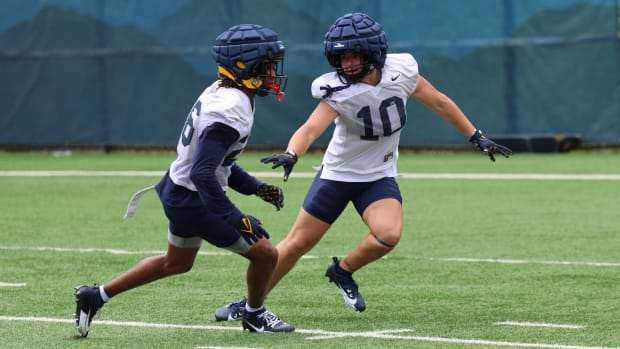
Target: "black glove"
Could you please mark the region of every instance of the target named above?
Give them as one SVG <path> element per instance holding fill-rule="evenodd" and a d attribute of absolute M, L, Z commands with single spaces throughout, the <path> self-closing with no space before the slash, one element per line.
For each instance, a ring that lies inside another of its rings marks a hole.
<path fill-rule="evenodd" d="M 238 223 L 237 222 L 236 228 L 242 237 L 251 245 L 256 242 L 263 237 L 268 239 L 271 237 L 266 230 L 261 226 L 263 223 L 262 221 L 250 215 L 243 215 Z"/>
<path fill-rule="evenodd" d="M 294 151 L 289 150 L 286 152 L 281 154 L 277 154 L 263 158 L 260 161 L 263 163 L 273 163 L 272 169 L 282 166 L 284 170 L 283 180 L 287 181 L 290 174 L 294 166 L 298 159 L 298 158 Z"/>
<path fill-rule="evenodd" d="M 284 206 L 284 198 L 282 189 L 276 186 L 267 184 L 261 184 L 257 186 L 257 190 L 256 195 L 265 201 L 275 206 L 278 211 Z"/>
<path fill-rule="evenodd" d="M 487 138 L 482 134 L 481 130 L 477 129 L 474 133 L 469 140 L 472 143 L 482 151 L 488 154 L 491 161 L 495 161 L 494 153 L 498 153 L 506 157 L 512 156 L 512 151 L 508 148 L 497 143 Z"/>

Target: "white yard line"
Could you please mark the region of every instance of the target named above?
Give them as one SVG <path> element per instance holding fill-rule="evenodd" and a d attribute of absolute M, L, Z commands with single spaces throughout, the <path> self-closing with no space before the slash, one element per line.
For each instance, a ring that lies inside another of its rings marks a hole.
<path fill-rule="evenodd" d="M 247 347 L 227 346 L 197 346 L 193 348 L 196 349 L 262 349 L 258 347 Z"/>
<path fill-rule="evenodd" d="M 497 179 L 498 180 L 620 180 L 620 174 L 544 174 L 522 173 L 402 173 L 400 177 L 411 179 L 461 179 L 484 180 L 490 179 L 493 180 Z"/>
<path fill-rule="evenodd" d="M 524 173 L 400 173 L 398 177 L 406 179 L 458 179 L 481 180 L 594 180 L 615 181 L 620 180 L 620 174 L 546 174 Z M 91 171 L 69 170 L 47 171 L 19 171 L 0 171 L 0 177 L 62 177 L 85 176 L 110 176 L 121 177 L 125 176 L 136 177 L 161 177 L 166 171 Z M 250 173 L 256 177 L 273 178 L 278 178 L 282 176 L 281 171 L 258 171 Z M 290 178 L 312 178 L 317 174 L 314 172 L 294 172 Z"/>
<path fill-rule="evenodd" d="M 74 248 L 52 247 L 30 247 L 8 246 L 0 246 L 0 250 L 21 250 L 40 251 L 63 252 L 92 253 L 105 253 L 119 255 L 161 255 L 167 252 L 163 250 L 125 250 L 119 249 L 97 248 Z M 199 255 L 223 256 L 226 255 L 234 255 L 230 252 L 204 251 L 199 251 Z"/>
<path fill-rule="evenodd" d="M 528 264 L 551 265 L 567 265 L 580 266 L 603 267 L 620 267 L 620 262 L 575 261 L 558 261 L 536 260 L 506 259 L 480 258 L 442 257 L 414 257 L 414 259 L 419 259 L 435 261 L 471 263 L 486 263 L 509 264 Z M 105 253 L 117 255 L 158 255 L 165 254 L 165 250 L 130 250 L 103 248 L 69 248 L 61 247 L 29 246 L 25 247 L 19 246 L 4 246 L 0 245 L 0 250 L 20 250 L 39 251 L 62 252 L 93 253 Z M 231 256 L 235 254 L 224 251 L 210 251 L 203 248 L 198 254 L 208 256 Z M 310 259 L 325 258 L 329 258 L 332 256 L 305 255 L 301 258 Z"/>
<path fill-rule="evenodd" d="M 293 333 L 311 335 L 305 339 L 313 340 L 352 337 L 377 339 L 400 340 L 407 340 L 425 342 L 478 345 L 506 347 L 534 348 L 553 349 L 620 349 L 619 347 L 610 347 L 556 344 L 495 341 L 487 340 L 421 336 L 410 336 L 397 333 L 413 332 L 409 329 L 379 330 L 375 331 L 359 332 L 346 332 L 328 331 L 317 329 L 297 329 Z M 158 323 L 136 322 L 101 320 L 102 321 L 95 320 L 92 324 L 96 326 L 101 325 L 165 329 L 167 328 L 178 329 L 236 331 L 241 331 L 242 327 L 199 325 L 187 325 Z M 0 321 L 16 321 L 37 322 L 60 323 L 75 324 L 75 320 L 71 319 L 65 319 L 41 317 L 26 317 L 0 316 Z"/>
<path fill-rule="evenodd" d="M 0 176 L 13 177 L 62 177 L 85 176 L 122 176 L 145 177 L 161 177 L 166 171 L 90 171 L 72 170 L 42 171 L 36 170 L 34 171 L 0 171 Z"/>
<path fill-rule="evenodd" d="M 555 324 L 551 323 L 529 322 L 502 321 L 504 322 L 497 322 L 494 324 L 499 325 L 513 326 L 524 327 L 535 327 L 552 328 L 575 329 L 582 329 L 586 327 L 581 325 L 567 324 Z"/>
<path fill-rule="evenodd" d="M 262 348 L 256 347 L 246 347 L 228 346 L 196 346 L 198 347 L 194 347 L 194 349 L 260 349 Z"/>
<path fill-rule="evenodd" d="M 512 264 L 530 264 L 553 265 L 570 265 L 585 266 L 608 267 L 619 267 L 620 263 L 612 262 L 577 261 L 557 261 L 535 260 L 502 259 L 476 258 L 444 257 L 446 258 L 429 258 L 427 259 L 434 260 L 452 262 L 482 263 Z"/>
<path fill-rule="evenodd" d="M 0 287 L 24 287 L 28 284 L 24 283 L 14 283 L 4 282 L 0 282 Z"/>

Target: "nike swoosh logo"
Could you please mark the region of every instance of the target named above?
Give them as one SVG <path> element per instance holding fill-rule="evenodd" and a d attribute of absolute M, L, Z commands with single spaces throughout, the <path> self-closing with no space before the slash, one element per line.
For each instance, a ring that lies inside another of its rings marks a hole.
<path fill-rule="evenodd" d="M 392 76 L 391 79 L 391 81 L 395 81 L 400 75 L 400 73 L 395 76 Z"/>
<path fill-rule="evenodd" d="M 259 328 L 255 327 L 255 326 L 248 322 L 245 323 L 247 324 L 251 327 L 257 332 L 261 333 L 264 332 L 264 326 L 262 326 Z"/>

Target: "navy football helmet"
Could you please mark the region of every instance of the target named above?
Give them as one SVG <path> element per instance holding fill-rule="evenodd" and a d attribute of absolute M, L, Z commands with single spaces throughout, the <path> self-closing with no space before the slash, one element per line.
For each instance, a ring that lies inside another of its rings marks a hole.
<path fill-rule="evenodd" d="M 218 66 L 218 74 L 222 77 L 234 81 L 238 86 L 242 86 L 255 91 L 259 96 L 264 96 L 270 93 L 278 94 L 279 99 L 284 96 L 284 90 L 286 86 L 287 76 L 283 74 L 283 65 L 285 50 L 283 43 L 279 40 L 275 32 L 264 26 L 253 24 L 242 24 L 231 27 L 216 38 L 216 43 L 212 49 L 212 55 Z M 268 79 L 272 82 L 264 82 Z"/>
<path fill-rule="evenodd" d="M 341 78 L 345 79 L 349 83 L 355 83 L 362 79 L 371 71 L 377 68 L 380 69 L 384 66 L 388 48 L 386 35 L 381 25 L 369 16 L 363 13 L 349 13 L 337 19 L 325 35 L 324 45 L 325 49 L 325 55 L 330 65 L 334 67 Z M 353 76 L 345 74 L 340 63 L 340 55 L 346 53 L 361 53 L 364 57 L 363 67 L 362 72 Z"/>

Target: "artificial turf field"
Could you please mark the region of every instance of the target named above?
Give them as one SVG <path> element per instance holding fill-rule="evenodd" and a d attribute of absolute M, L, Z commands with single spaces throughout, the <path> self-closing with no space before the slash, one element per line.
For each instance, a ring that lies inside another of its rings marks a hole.
<path fill-rule="evenodd" d="M 354 274 L 368 307 L 362 314 L 345 307 L 337 288 L 323 276 L 332 256 L 345 256 L 367 231 L 352 206 L 347 209 L 319 244 L 288 274 L 266 300 L 268 308 L 298 329 L 292 334 L 264 335 L 242 332 L 240 322 L 216 323 L 213 318 L 215 308 L 245 296 L 244 274 L 247 262 L 240 257 L 204 244 L 191 272 L 162 280 L 115 297 L 104 307 L 86 339 L 75 338 L 73 286 L 106 282 L 147 256 L 163 253 L 166 246 L 166 221 L 155 193 L 145 195 L 134 219 L 122 220 L 127 203 L 134 191 L 157 182 L 174 157 L 174 153 L 76 153 L 57 156 L 47 153 L 0 153 L 0 348 L 470 348 L 620 348 L 620 153 L 573 152 L 568 154 L 520 154 L 492 163 L 479 153 L 400 154 L 398 182 L 404 197 L 405 222 L 402 241 L 391 254 Z M 280 170 L 273 170 L 257 161 L 267 153 L 243 153 L 238 163 L 265 181 L 283 186 L 286 206 L 279 212 L 258 198 L 229 193 L 239 208 L 264 220 L 274 245 L 284 237 L 294 221 L 321 155 L 312 153 L 301 158 L 288 182 L 282 183 Z"/>

